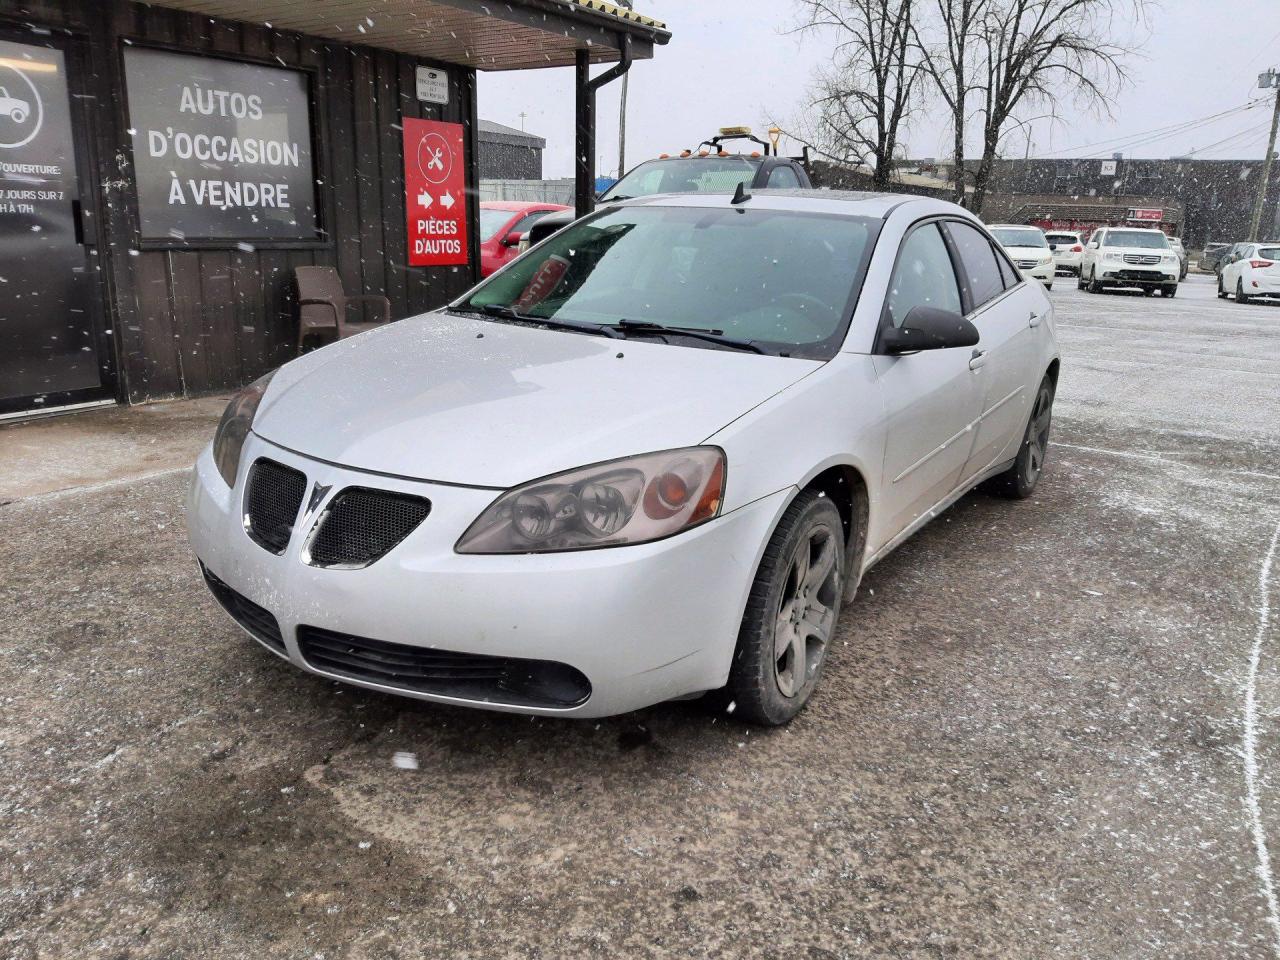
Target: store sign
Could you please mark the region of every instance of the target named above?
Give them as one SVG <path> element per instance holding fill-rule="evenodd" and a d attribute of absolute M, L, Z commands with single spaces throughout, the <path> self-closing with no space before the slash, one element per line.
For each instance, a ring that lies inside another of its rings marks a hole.
<path fill-rule="evenodd" d="M 204 240 L 315 239 L 317 235 L 315 189 L 311 150 L 310 105 L 307 76 L 297 71 L 133 47 L 125 49 L 127 91 L 142 238 L 148 239 Z"/>
<path fill-rule="evenodd" d="M 447 72 L 438 68 L 419 66 L 416 69 L 416 95 L 418 100 L 443 105 L 447 105 L 449 101 L 449 78 Z"/>
<path fill-rule="evenodd" d="M 435 266 L 467 264 L 468 254 L 465 191 L 464 132 L 461 124 L 404 117 L 403 128 L 409 266 Z"/>
<path fill-rule="evenodd" d="M 1126 219 L 1132 221 L 1145 221 L 1162 222 L 1164 218 L 1162 208 L 1128 208 Z"/>
<path fill-rule="evenodd" d="M 1102 161 L 1100 165 L 1100 175 L 1106 176 L 1109 175 L 1115 175 L 1117 171 L 1117 161 L 1113 160 Z"/>

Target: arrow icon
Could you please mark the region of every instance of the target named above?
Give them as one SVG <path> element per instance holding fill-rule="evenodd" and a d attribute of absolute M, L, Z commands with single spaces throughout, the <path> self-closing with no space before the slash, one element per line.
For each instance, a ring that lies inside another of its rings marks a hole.
<path fill-rule="evenodd" d="M 447 192 L 441 197 L 441 204 L 447 209 L 451 209 L 455 202 L 454 198 L 452 197 L 451 193 Z"/>
<path fill-rule="evenodd" d="M 425 209 L 430 207 L 433 203 L 433 199 L 431 195 L 427 193 L 424 188 L 416 198 L 419 205 Z"/>

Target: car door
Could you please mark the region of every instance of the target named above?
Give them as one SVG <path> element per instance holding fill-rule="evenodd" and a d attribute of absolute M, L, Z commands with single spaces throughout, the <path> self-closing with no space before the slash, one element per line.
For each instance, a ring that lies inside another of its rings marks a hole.
<path fill-rule="evenodd" d="M 1233 247 L 1229 256 L 1224 262 L 1225 264 L 1221 270 L 1222 286 L 1227 293 L 1235 293 L 1237 285 L 1241 278 L 1250 249 L 1248 246 L 1237 245 Z"/>
<path fill-rule="evenodd" d="M 949 219 L 943 226 L 958 264 L 967 318 L 978 329 L 981 339 L 970 364 L 978 373 L 982 391 L 981 411 L 974 426 L 973 444 L 960 482 L 967 483 L 993 465 L 1016 455 L 1039 379 L 1036 370 L 1038 337 L 1047 318 L 1048 302 L 1037 284 L 1022 280 L 997 243 L 972 223 Z"/>
<path fill-rule="evenodd" d="M 982 395 L 980 375 L 970 368 L 972 348 L 950 348 L 896 356 L 874 353 L 872 360 L 883 399 L 886 430 L 882 492 L 885 523 L 877 525 L 881 542 L 870 545 L 877 550 L 947 497 L 959 483 L 972 446 L 970 426 L 980 413 Z M 881 329 L 901 326 L 911 308 L 920 304 L 961 313 L 964 306 L 950 253 L 937 220 L 913 226 L 899 247 L 881 319 Z"/>

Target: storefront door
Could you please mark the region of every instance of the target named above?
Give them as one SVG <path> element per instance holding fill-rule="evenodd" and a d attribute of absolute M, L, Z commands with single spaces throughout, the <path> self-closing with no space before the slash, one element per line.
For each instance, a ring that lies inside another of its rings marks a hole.
<path fill-rule="evenodd" d="M 101 328 L 97 278 L 92 253 L 95 230 L 82 205 L 76 136 L 83 136 L 83 110 L 73 109 L 68 78 L 68 60 L 74 60 L 74 50 L 40 42 L 19 42 L 0 34 L 0 414 L 87 402 L 111 396 L 109 350 Z"/>

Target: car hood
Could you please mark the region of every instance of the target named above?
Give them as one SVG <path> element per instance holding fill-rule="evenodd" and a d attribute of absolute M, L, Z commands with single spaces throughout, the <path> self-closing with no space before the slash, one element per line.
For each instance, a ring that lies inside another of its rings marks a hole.
<path fill-rule="evenodd" d="M 637 340 L 622 340 L 501 323 L 447 313 L 431 313 L 395 323 L 310 353 L 282 367 L 269 385 L 252 429 L 264 439 L 304 455 L 358 469 L 455 484 L 504 488 L 566 469 L 625 456 L 701 443 L 723 426 L 820 367 L 822 362 Z"/>
<path fill-rule="evenodd" d="M 1050 255 L 1051 251 L 1046 247 L 1018 246 L 1011 246 L 1005 245 L 1004 249 L 1011 257 L 1026 259 L 1038 259 L 1042 257 Z"/>

